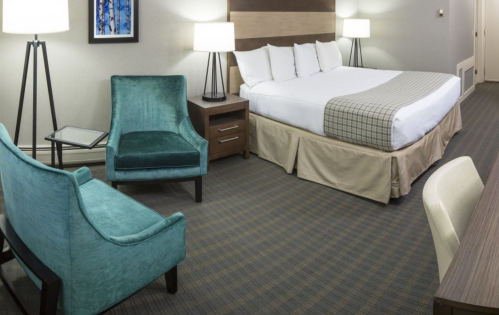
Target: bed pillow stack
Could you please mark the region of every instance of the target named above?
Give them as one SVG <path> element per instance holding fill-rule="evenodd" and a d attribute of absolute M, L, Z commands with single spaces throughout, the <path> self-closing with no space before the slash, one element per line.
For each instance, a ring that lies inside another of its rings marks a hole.
<path fill-rule="evenodd" d="M 250 88 L 261 82 L 269 81 L 273 80 L 277 82 L 285 81 L 293 79 L 297 77 L 302 78 L 308 77 L 319 72 L 327 72 L 342 65 L 342 59 L 341 54 L 335 41 L 325 43 L 317 42 L 314 44 L 294 44 L 294 47 L 278 47 L 270 45 L 255 50 L 242 52 L 234 51 L 241 75 L 244 81 Z"/>

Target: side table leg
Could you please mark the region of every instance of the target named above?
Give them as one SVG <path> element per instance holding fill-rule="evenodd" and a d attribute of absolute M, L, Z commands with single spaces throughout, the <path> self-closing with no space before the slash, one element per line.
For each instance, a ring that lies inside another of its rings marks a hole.
<path fill-rule="evenodd" d="M 54 168 L 55 166 L 55 144 L 52 140 L 51 142 L 51 167 Z"/>
<path fill-rule="evenodd" d="M 63 165 L 62 150 L 62 145 L 61 143 L 57 143 L 57 152 L 58 156 L 59 168 L 60 169 L 62 170 L 63 169 Z"/>

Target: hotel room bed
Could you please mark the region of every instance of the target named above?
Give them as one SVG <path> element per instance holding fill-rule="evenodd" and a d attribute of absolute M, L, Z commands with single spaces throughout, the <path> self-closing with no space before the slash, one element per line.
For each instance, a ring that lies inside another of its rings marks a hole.
<path fill-rule="evenodd" d="M 298 177 L 387 204 L 391 198 L 398 198 L 410 192 L 412 182 L 443 156 L 444 150 L 451 139 L 462 127 L 459 99 L 460 95 L 460 79 L 453 77 L 424 97 L 399 110 L 393 118 L 390 141 L 386 141 L 386 150 L 342 141 L 325 135 L 325 110 L 329 105 L 330 100 L 366 91 L 390 81 L 399 76 L 402 72 L 340 67 L 327 72 L 320 72 L 309 77 L 280 82 L 269 81 L 260 83 L 250 88 L 244 85 L 236 58 L 231 54 L 228 59 L 229 77 L 229 92 L 250 99 L 250 150 L 262 158 L 281 166 L 290 174 L 296 168 Z M 256 0 L 249 2 L 241 0 L 228 0 L 229 18 L 235 25 L 236 51 L 248 51 L 257 49 L 268 44 L 278 46 L 331 41 L 335 40 L 335 1 L 325 0 L 289 2 L 274 0 Z"/>
<path fill-rule="evenodd" d="M 282 82 L 269 81 L 260 83 L 250 88 L 245 84 L 241 85 L 240 96 L 250 100 L 250 112 L 299 128 L 306 130 L 321 136 L 326 136 L 324 129 L 324 113 L 326 105 L 331 98 L 348 95 L 368 90 L 389 81 L 401 73 L 400 71 L 377 70 L 347 67 L 339 67 L 325 73 L 321 72 L 306 78 L 298 78 Z M 460 78 L 453 77 L 437 90 L 421 100 L 403 108 L 396 113 L 393 121 L 391 143 L 392 150 L 398 150 L 415 142 L 420 139 L 440 122 L 454 106 L 459 98 L 460 92 Z"/>
<path fill-rule="evenodd" d="M 408 194 L 411 189 L 412 182 L 428 169 L 432 164 L 441 159 L 447 146 L 454 134 L 462 129 L 460 105 L 458 102 L 436 127 L 415 143 L 400 150 L 388 152 L 377 149 L 357 145 L 322 136 L 252 113 L 250 115 L 250 151 L 257 154 L 261 158 L 283 167 L 287 173 L 291 174 L 296 169 L 299 178 L 311 181 L 359 196 L 387 204 L 391 198 L 398 198 Z"/>
<path fill-rule="evenodd" d="M 462 128 L 459 102 L 460 82 L 459 78 L 453 78 L 430 95 L 404 108 L 395 115 L 393 127 L 393 151 L 385 151 L 378 149 L 349 143 L 325 136 L 323 128 L 324 108 L 329 98 L 344 93 L 348 95 L 380 84 L 400 72 L 392 71 L 357 69 L 342 67 L 335 72 L 321 73 L 304 83 L 299 79 L 276 83 L 271 81 L 259 84 L 250 89 L 246 85 L 241 85 L 241 96 L 250 100 L 250 151 L 265 159 L 283 167 L 287 173 L 292 173 L 296 168 L 298 177 L 383 203 L 388 203 L 390 198 L 398 198 L 410 192 L 412 182 L 418 177 L 431 165 L 442 157 L 446 147 L 453 135 Z M 332 88 L 326 88 L 335 83 L 339 85 Z"/>

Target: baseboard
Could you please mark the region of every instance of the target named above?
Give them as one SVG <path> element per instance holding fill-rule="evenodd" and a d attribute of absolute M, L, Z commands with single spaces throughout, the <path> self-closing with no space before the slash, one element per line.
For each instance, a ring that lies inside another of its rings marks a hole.
<path fill-rule="evenodd" d="M 101 163 L 105 161 L 105 147 L 101 147 L 95 148 L 91 150 L 71 147 L 66 147 L 66 145 L 63 149 L 63 165 L 80 164 L 84 164 Z M 51 165 L 51 157 L 50 146 L 38 146 L 37 149 L 37 159 L 38 161 L 47 165 Z M 27 154 L 28 156 L 32 156 L 32 150 L 23 147 L 23 152 Z M 56 164 L 58 163 L 56 155 Z"/>

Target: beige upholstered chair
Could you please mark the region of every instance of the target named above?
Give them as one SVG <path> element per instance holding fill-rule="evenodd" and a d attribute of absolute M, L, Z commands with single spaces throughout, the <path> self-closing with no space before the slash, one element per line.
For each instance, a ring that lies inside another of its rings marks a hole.
<path fill-rule="evenodd" d="M 469 220 L 483 192 L 484 186 L 470 157 L 460 157 L 444 165 L 435 172 L 428 180 L 425 185 L 423 192 L 423 198 L 424 206 L 429 222 L 435 245 L 439 270 L 440 282 L 443 279 L 460 244 L 460 240 L 464 235 Z"/>

